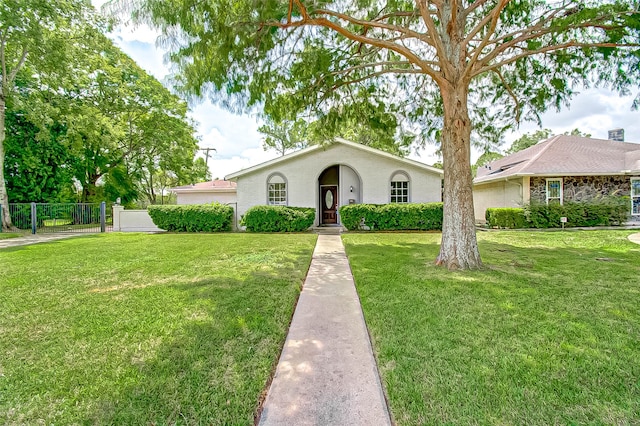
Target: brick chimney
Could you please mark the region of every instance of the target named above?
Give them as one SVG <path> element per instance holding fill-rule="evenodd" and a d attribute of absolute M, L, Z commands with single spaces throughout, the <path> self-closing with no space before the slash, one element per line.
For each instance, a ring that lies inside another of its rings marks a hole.
<path fill-rule="evenodd" d="M 613 129 L 608 131 L 608 139 L 614 141 L 624 142 L 624 129 L 622 128 L 616 128 L 618 129 Z"/>

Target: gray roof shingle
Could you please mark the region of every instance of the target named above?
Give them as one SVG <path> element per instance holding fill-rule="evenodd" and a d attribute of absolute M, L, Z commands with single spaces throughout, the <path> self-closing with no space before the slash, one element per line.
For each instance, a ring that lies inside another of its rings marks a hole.
<path fill-rule="evenodd" d="M 640 144 L 597 139 L 566 135 L 559 135 L 546 140 L 526 149 L 500 159 L 479 168 L 474 183 L 481 183 L 521 175 L 555 175 L 560 176 L 583 175 L 601 175 L 622 174 L 632 172 L 640 172 Z"/>

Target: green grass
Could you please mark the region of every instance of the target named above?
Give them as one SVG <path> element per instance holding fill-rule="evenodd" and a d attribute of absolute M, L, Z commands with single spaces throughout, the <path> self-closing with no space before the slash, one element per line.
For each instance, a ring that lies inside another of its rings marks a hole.
<path fill-rule="evenodd" d="M 631 231 L 583 231 L 579 232 L 487 232 L 478 234 L 481 252 L 487 269 L 474 272 L 449 272 L 433 265 L 439 246 L 440 234 L 354 234 L 343 236 L 394 420 L 400 425 L 446 424 L 517 424 L 538 425 L 561 424 L 638 424 L 640 420 L 640 247 L 626 240 Z"/>
<path fill-rule="evenodd" d="M 4 239 L 15 238 L 22 236 L 21 234 L 17 233 L 8 233 L 0 232 L 0 240 Z"/>
<path fill-rule="evenodd" d="M 9 249 L 0 251 L 0 424 L 114 424 L 118 425 L 217 424 L 231 425 L 252 424 L 259 398 L 274 368 L 315 243 L 315 235 L 172 234 L 152 235 L 130 234 L 103 234 Z"/>

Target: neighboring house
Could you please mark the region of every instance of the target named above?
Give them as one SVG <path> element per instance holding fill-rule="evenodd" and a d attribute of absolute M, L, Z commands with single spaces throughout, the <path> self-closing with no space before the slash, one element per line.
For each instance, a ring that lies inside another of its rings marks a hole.
<path fill-rule="evenodd" d="M 548 203 L 562 203 L 567 200 L 576 201 L 588 200 L 607 195 L 630 196 L 630 213 L 636 220 L 640 218 L 640 144 L 603 140 L 565 135 L 559 135 L 547 140 L 478 168 L 477 176 L 474 180 L 474 203 L 476 220 L 484 222 L 486 209 L 492 207 L 521 207 L 529 202 Z"/>
<path fill-rule="evenodd" d="M 218 202 L 224 204 L 236 203 L 236 183 L 224 180 L 212 180 L 214 181 L 204 182 L 172 188 L 171 191 L 176 192 L 177 204 L 206 204 L 214 202 Z"/>
<path fill-rule="evenodd" d="M 441 190 L 442 170 L 427 165 L 413 160 L 403 158 L 359 144 L 336 138 L 334 143 L 327 145 L 316 145 L 228 175 L 224 179 L 237 182 L 237 212 L 241 216 L 251 207 L 257 205 L 285 205 L 299 207 L 311 207 L 316 209 L 316 225 L 340 225 L 339 206 L 358 203 L 416 203 L 441 201 Z"/>

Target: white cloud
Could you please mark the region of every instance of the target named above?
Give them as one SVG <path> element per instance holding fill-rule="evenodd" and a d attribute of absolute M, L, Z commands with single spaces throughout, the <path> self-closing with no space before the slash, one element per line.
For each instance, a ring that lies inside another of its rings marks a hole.
<path fill-rule="evenodd" d="M 161 33 L 157 30 L 152 28 L 147 25 L 135 25 L 131 23 L 126 23 L 123 25 L 119 26 L 113 34 L 118 38 L 126 42 L 130 42 L 135 41 L 155 46 L 158 38 Z"/>
<path fill-rule="evenodd" d="M 242 152 L 251 148 L 261 147 L 262 136 L 257 130 L 259 126 L 257 120 L 247 115 L 237 115 L 223 109 L 214 105 L 209 101 L 205 101 L 192 107 L 192 111 L 190 115 L 198 124 L 198 133 L 202 140 L 202 146 L 216 148 L 218 157 L 229 159 L 241 155 Z"/>
<path fill-rule="evenodd" d="M 607 139 L 609 130 L 620 127 L 625 129 L 625 140 L 632 142 L 640 142 L 640 112 L 631 110 L 633 96 L 620 96 L 606 89 L 588 89 L 574 98 L 569 108 L 565 108 L 560 111 L 550 110 L 542 115 L 542 127 L 551 129 L 554 134 L 560 134 L 577 128 L 583 132 L 591 134 L 593 138 Z M 536 124 L 528 123 L 507 137 L 507 146 L 514 140 L 523 134 L 539 129 Z"/>
<path fill-rule="evenodd" d="M 261 148 L 253 148 L 242 151 L 239 155 L 228 158 L 219 158 L 214 155 L 214 158 L 209 160 L 209 168 L 211 171 L 213 178 L 222 178 L 231 173 L 236 172 L 272 159 L 277 158 L 277 153 L 270 151 L 265 151 Z"/>

